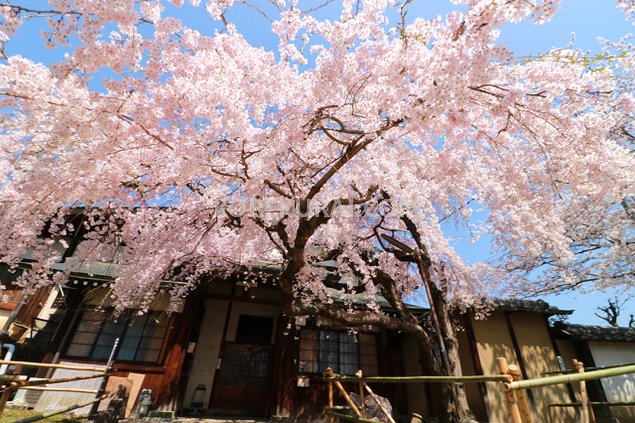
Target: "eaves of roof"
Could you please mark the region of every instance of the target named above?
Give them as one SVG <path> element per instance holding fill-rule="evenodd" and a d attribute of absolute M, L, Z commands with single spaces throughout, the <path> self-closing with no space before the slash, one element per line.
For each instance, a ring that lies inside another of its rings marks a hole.
<path fill-rule="evenodd" d="M 556 338 L 578 341 L 598 341 L 621 342 L 635 342 L 635 328 L 617 327 L 608 327 L 589 325 L 570 324 L 562 322 L 555 322 L 551 330 Z"/>

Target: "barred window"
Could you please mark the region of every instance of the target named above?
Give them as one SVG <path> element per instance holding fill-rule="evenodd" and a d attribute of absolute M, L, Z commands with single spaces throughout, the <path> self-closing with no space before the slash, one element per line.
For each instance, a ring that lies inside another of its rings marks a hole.
<path fill-rule="evenodd" d="M 134 311 L 129 311 L 121 314 L 117 319 L 113 318 L 112 313 L 107 311 L 91 309 L 83 310 L 73 337 L 66 350 L 66 355 L 70 357 L 85 358 L 104 361 L 108 359 L 116 338 L 120 338 L 120 344 L 116 358 L 119 361 L 130 361 L 148 363 L 159 363 L 169 325 L 170 317 L 163 313 L 151 312 L 139 315 Z"/>
<path fill-rule="evenodd" d="M 353 374 L 360 369 L 367 375 L 378 375 L 378 368 L 376 338 L 374 334 L 358 334 L 357 337 L 346 332 L 330 330 L 319 330 L 303 329 L 300 333 L 300 346 L 298 371 L 308 373 L 322 373 L 330 366 L 334 372 L 344 374 Z"/>

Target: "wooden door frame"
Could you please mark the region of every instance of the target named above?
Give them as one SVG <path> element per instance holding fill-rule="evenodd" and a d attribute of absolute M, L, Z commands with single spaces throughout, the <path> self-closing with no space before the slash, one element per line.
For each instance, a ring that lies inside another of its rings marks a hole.
<path fill-rule="evenodd" d="M 221 343 L 219 350 L 219 355 L 214 366 L 218 366 L 218 359 L 221 359 L 220 367 L 215 369 L 212 386 L 208 400 L 208 409 L 213 409 L 224 410 L 221 408 L 212 407 L 214 395 L 218 388 L 218 378 L 223 364 L 226 344 L 255 345 L 261 345 L 271 348 L 270 379 L 271 385 L 268 390 L 268 397 L 266 403 L 265 409 L 263 410 L 265 415 L 270 413 L 271 408 L 271 402 L 276 396 L 274 390 L 275 372 L 277 360 L 276 359 L 276 345 L 278 338 L 276 331 L 278 318 L 270 316 L 261 316 L 264 318 L 272 318 L 272 336 L 275 342 L 267 344 L 248 344 L 231 341 L 227 341 L 227 333 L 230 320 L 232 316 L 233 306 L 233 300 L 230 299 L 226 316 Z M 238 414 L 242 414 L 247 415 L 260 412 L 254 412 L 249 410 L 231 409 L 226 409 Z M 233 298 L 235 286 L 232 289 L 232 296 Z M 247 315 L 247 313 L 240 313 Z M 238 319 L 241 318 L 239 314 Z"/>
<path fill-rule="evenodd" d="M 208 408 L 211 408 L 212 401 L 217 385 L 218 374 L 220 369 L 218 366 L 218 361 L 220 357 L 221 361 L 221 367 L 222 365 L 222 359 L 224 359 L 224 353 L 227 334 L 229 323 L 231 316 L 233 305 L 233 297 L 235 293 L 236 285 L 232 284 L 231 292 L 225 319 L 219 351 L 216 362 L 214 363 L 215 369 L 214 375 L 211 386 L 210 393 L 208 400 Z"/>

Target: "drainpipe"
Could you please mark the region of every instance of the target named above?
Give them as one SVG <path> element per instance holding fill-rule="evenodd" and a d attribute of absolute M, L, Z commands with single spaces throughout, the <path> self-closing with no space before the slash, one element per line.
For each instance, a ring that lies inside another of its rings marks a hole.
<path fill-rule="evenodd" d="M 0 349 L 5 348 L 8 350 L 4 357 L 5 362 L 6 361 L 10 361 L 15 351 L 16 347 L 14 344 L 4 344 L 0 343 Z M 7 364 L 3 364 L 0 368 L 0 375 L 4 375 L 5 374 L 8 367 L 8 365 Z"/>

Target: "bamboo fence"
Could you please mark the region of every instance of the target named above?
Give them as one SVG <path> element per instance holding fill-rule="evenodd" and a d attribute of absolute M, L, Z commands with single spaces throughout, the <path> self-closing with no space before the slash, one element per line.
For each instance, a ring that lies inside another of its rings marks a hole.
<path fill-rule="evenodd" d="M 87 367 L 63 364 L 42 363 L 19 361 L 0 360 L 0 365 L 14 365 L 13 375 L 0 375 L 0 416 L 1 416 L 11 393 L 19 389 L 62 392 L 86 393 L 95 394 L 96 398 L 80 403 L 71 405 L 60 410 L 40 414 L 19 420 L 14 423 L 33 422 L 89 405 L 93 405 L 88 417 L 93 415 L 97 408 L 99 402 L 108 397 L 105 393 L 105 389 L 108 378 L 114 371 L 114 359 L 120 339 L 116 339 L 105 367 Z M 26 376 L 20 374 L 23 367 L 43 368 L 95 372 L 101 372 L 96 374 L 57 378 L 49 378 L 34 380 L 28 380 Z M 70 387 L 57 388 L 44 385 L 85 380 L 97 378 L 104 378 L 99 390 L 93 390 Z"/>
<path fill-rule="evenodd" d="M 586 381 L 635 373 L 635 364 L 608 367 L 585 371 L 583 363 L 573 359 L 573 365 L 576 373 L 560 372 L 565 374 L 523 380 L 518 365 L 508 364 L 505 358 L 497 357 L 498 375 L 448 376 L 416 376 L 386 377 L 380 376 L 364 377 L 361 370 L 354 376 L 335 374 L 329 367 L 324 374 L 324 379 L 328 384 L 328 404 L 322 413 L 329 418 L 329 423 L 334 423 L 335 419 L 365 423 L 373 421 L 368 419 L 365 410 L 364 394 L 368 393 L 373 399 L 382 413 L 390 423 L 394 423 L 394 419 L 383 406 L 367 383 L 470 383 L 499 382 L 504 395 L 506 407 L 509 411 L 511 423 L 533 423 L 541 419 L 535 419 L 526 394 L 526 389 L 577 382 L 580 386 L 580 402 L 550 404 L 550 407 L 580 407 L 581 423 L 596 423 L 592 406 L 634 406 L 635 402 L 591 402 L 587 396 Z M 359 409 L 341 383 L 358 383 L 361 407 Z M 349 406 L 335 406 L 334 389 L 335 387 Z M 353 415 L 344 413 L 351 410 Z"/>

